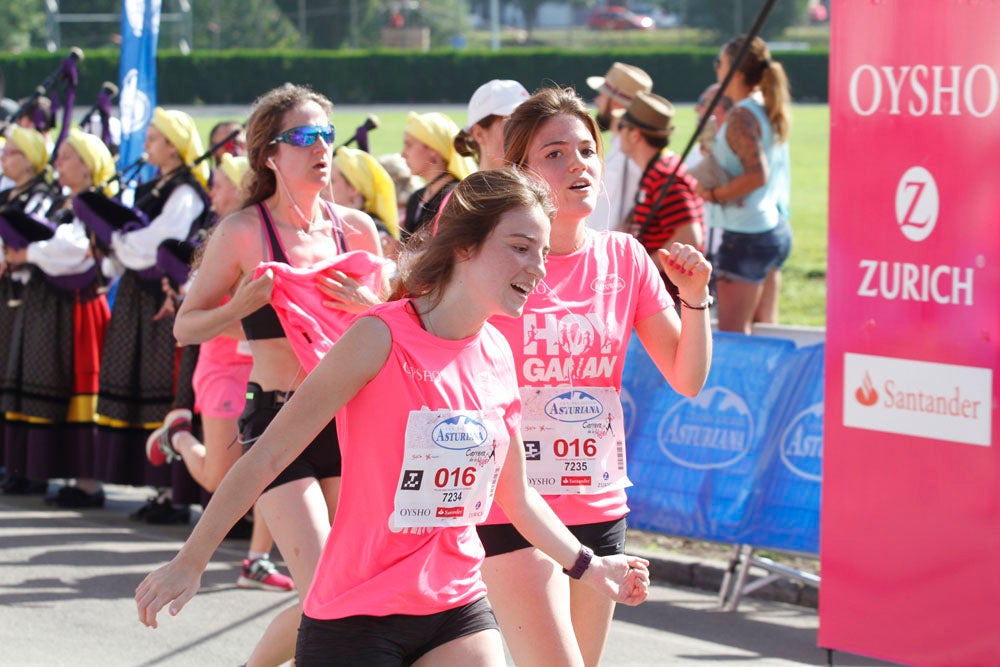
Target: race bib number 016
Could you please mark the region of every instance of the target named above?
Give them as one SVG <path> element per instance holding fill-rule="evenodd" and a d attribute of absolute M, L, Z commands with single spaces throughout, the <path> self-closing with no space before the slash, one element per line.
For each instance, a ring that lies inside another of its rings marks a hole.
<path fill-rule="evenodd" d="M 591 494 L 631 487 L 626 471 L 623 412 L 617 392 L 611 387 L 564 387 L 521 387 L 523 405 L 522 428 L 529 484 L 542 494 Z"/>
<path fill-rule="evenodd" d="M 509 444 L 509 435 L 503 421 L 498 415 L 475 411 L 428 410 L 410 411 L 405 436 L 405 453 L 395 495 L 394 510 L 389 523 L 390 529 L 397 532 L 409 528 L 464 526 L 481 522 L 487 516 Z"/>

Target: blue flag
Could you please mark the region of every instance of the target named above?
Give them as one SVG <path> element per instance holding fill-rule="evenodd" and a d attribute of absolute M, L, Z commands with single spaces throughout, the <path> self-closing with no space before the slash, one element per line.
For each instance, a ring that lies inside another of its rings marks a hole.
<path fill-rule="evenodd" d="M 120 57 L 120 110 L 122 126 L 122 136 L 119 158 L 119 169 L 132 164 L 140 157 L 144 150 L 146 131 L 156 105 L 156 56 L 160 22 L 161 0 L 122 0 L 122 41 Z M 128 183 L 122 183 L 124 189 Z"/>

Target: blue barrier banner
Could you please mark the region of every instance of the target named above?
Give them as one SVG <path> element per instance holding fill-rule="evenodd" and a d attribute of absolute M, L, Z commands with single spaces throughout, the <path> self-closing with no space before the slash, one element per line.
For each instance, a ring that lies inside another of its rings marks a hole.
<path fill-rule="evenodd" d="M 120 56 L 119 86 L 120 90 L 120 112 L 122 127 L 122 138 L 119 150 L 119 169 L 132 164 L 143 153 L 146 130 L 157 102 L 157 80 L 156 55 L 160 23 L 161 0 L 122 0 L 122 42 Z M 147 176 L 153 172 L 149 167 Z"/>
<path fill-rule="evenodd" d="M 819 344 L 795 350 L 783 365 L 780 381 L 782 387 L 779 398 L 771 411 L 751 494 L 746 511 L 742 533 L 746 544 L 814 554 L 819 554 L 819 538 L 823 443 L 824 345 Z"/>
<path fill-rule="evenodd" d="M 814 553 L 818 552 L 819 478 L 822 449 L 822 345 L 798 349 L 792 341 L 775 338 L 718 333 L 714 337 L 712 369 L 703 391 L 692 400 L 676 394 L 667 384 L 635 338 L 630 346 L 624 372 L 622 398 L 625 408 L 629 475 L 635 486 L 629 489 L 630 526 L 698 539 Z"/>

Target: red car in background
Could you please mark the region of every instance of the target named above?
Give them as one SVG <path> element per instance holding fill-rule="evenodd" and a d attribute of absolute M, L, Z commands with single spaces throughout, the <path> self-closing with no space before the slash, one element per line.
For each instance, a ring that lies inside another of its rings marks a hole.
<path fill-rule="evenodd" d="M 652 17 L 635 13 L 623 7 L 617 6 L 608 6 L 594 9 L 587 19 L 587 26 L 593 30 L 654 30 L 655 22 Z"/>

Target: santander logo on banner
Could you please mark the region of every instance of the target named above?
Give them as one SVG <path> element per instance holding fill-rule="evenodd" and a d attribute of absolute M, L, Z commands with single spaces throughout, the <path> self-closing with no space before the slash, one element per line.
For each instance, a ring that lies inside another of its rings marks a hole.
<path fill-rule="evenodd" d="M 991 446 L 992 400 L 992 369 L 850 353 L 844 353 L 844 426 L 980 446 Z"/>
<path fill-rule="evenodd" d="M 946 305 L 973 306 L 976 270 L 986 263 L 980 255 L 977 267 L 892 261 L 864 258 L 859 260 L 860 277 L 856 295 L 863 297 L 934 303 Z M 896 223 L 902 237 L 911 242 L 920 243 L 930 238 L 937 225 L 940 209 L 938 189 L 933 175 L 923 166 L 913 166 L 906 170 L 897 183 L 895 198 L 895 211 Z"/>

